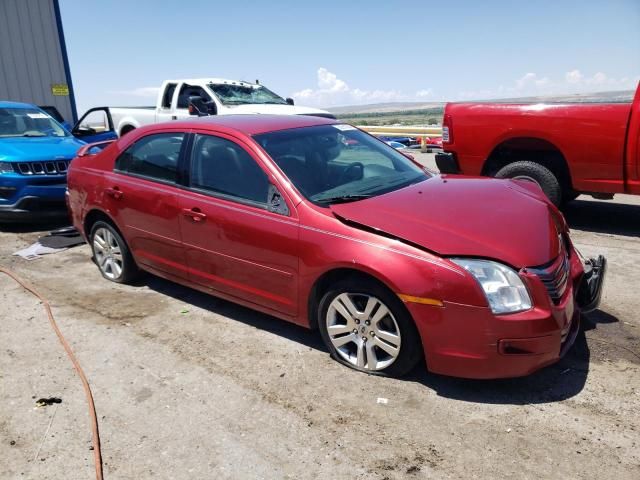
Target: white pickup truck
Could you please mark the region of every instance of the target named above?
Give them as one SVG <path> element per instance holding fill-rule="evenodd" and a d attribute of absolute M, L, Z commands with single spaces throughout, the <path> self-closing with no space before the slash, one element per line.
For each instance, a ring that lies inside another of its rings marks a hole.
<path fill-rule="evenodd" d="M 215 78 L 195 79 L 166 80 L 159 91 L 156 107 L 100 107 L 91 109 L 85 113 L 73 129 L 74 134 L 89 142 L 100 141 L 123 135 L 134 129 L 145 125 L 181 119 L 189 117 L 188 105 L 190 97 L 199 96 L 209 105 L 214 114 L 220 115 L 237 114 L 274 114 L 307 115 L 336 118 L 327 111 L 294 105 L 293 99 L 284 99 L 261 84 Z"/>

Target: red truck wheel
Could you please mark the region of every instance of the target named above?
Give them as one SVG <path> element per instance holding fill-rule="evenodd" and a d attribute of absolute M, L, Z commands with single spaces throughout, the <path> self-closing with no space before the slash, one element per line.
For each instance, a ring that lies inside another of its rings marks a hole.
<path fill-rule="evenodd" d="M 560 206 L 562 199 L 562 188 L 558 179 L 549 169 L 537 163 L 529 161 L 518 161 L 505 166 L 496 173 L 496 178 L 503 178 L 527 180 L 538 184 L 546 195 L 556 206 Z"/>

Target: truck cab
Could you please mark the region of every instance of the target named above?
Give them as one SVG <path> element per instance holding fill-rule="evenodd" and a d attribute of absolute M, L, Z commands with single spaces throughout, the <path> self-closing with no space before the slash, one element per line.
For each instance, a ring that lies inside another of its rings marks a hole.
<path fill-rule="evenodd" d="M 302 115 L 336 118 L 327 111 L 301 106 L 296 106 L 291 98 L 283 98 L 259 83 L 213 78 L 193 79 L 166 80 L 159 90 L 156 105 L 145 107 L 100 107 L 92 109 L 81 118 L 78 126 L 90 126 L 94 131 L 89 130 L 73 132 L 79 136 L 91 136 L 96 132 L 107 135 L 122 136 L 139 127 L 152 124 L 186 119 L 190 117 L 189 108 L 189 98 L 200 97 L 208 105 L 209 115 L 253 114 Z M 87 141 L 96 141 L 94 137 Z M 98 138 L 99 141 L 108 138 Z M 92 120 L 89 115 L 96 117 Z"/>

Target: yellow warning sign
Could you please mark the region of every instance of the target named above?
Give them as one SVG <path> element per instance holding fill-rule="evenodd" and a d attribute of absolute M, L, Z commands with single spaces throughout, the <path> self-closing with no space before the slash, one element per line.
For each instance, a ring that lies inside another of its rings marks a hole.
<path fill-rule="evenodd" d="M 67 84 L 52 84 L 51 87 L 52 94 L 55 96 L 69 96 L 69 88 Z"/>

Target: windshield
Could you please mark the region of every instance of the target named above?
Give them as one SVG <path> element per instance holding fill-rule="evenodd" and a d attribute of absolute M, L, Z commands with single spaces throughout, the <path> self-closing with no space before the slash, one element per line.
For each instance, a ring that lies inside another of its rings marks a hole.
<path fill-rule="evenodd" d="M 70 134 L 47 114 L 39 110 L 32 108 L 0 108 L 0 138 L 7 137 L 65 137 Z"/>
<path fill-rule="evenodd" d="M 244 84 L 219 84 L 209 83 L 208 86 L 218 97 L 223 104 L 228 105 L 255 104 L 279 104 L 286 105 L 287 103 L 284 99 L 271 91 L 262 85 Z"/>
<path fill-rule="evenodd" d="M 349 125 L 324 125 L 279 131 L 255 136 L 256 140 L 283 171 L 300 192 L 308 199 L 319 205 L 355 201 L 393 191 L 429 178 L 429 174 L 406 157 L 384 143 Z"/>

